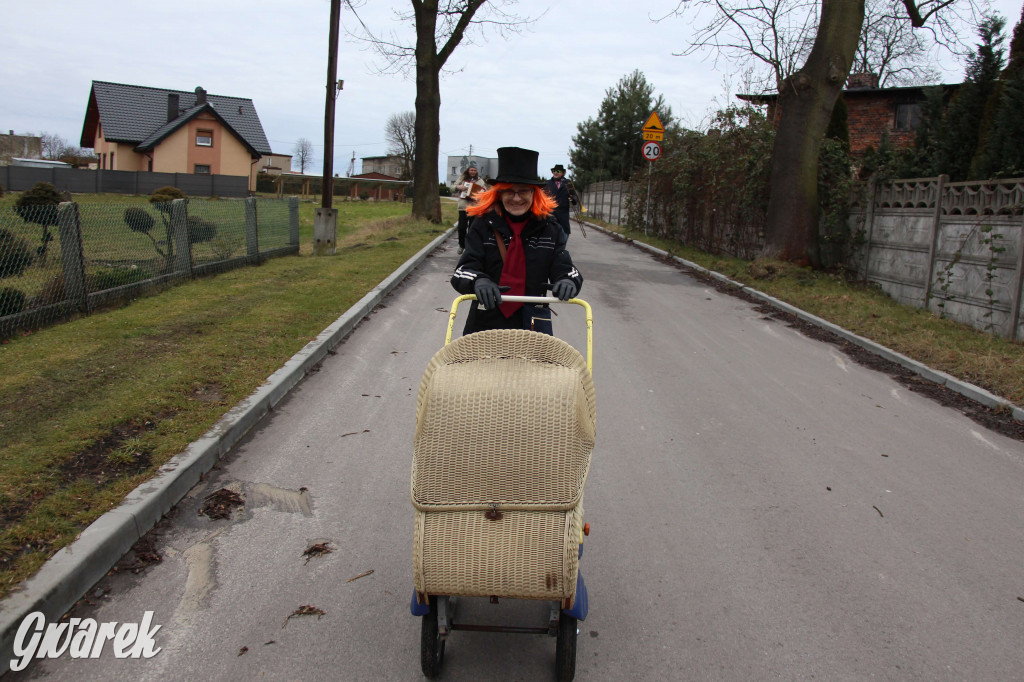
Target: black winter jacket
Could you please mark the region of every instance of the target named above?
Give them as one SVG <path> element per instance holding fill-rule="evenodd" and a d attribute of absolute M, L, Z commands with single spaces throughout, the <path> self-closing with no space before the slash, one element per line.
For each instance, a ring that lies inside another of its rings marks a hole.
<path fill-rule="evenodd" d="M 566 249 L 566 239 L 558 222 L 552 217 L 541 219 L 532 216 L 522 232 L 526 266 L 525 296 L 548 296 L 545 284 L 567 278 L 575 282 L 578 291 L 582 288 L 583 278 L 573 264 L 569 253 Z M 485 277 L 499 284 L 504 261 L 495 241 L 495 228 L 501 236 L 507 248 L 513 234 L 504 217 L 493 211 L 473 220 L 467 232 L 465 250 L 451 279 L 452 286 L 461 294 L 472 294 L 477 277 Z M 477 302 L 473 301 L 463 334 L 498 328 L 523 328 L 521 309 L 507 319 L 498 309 L 480 310 Z"/>

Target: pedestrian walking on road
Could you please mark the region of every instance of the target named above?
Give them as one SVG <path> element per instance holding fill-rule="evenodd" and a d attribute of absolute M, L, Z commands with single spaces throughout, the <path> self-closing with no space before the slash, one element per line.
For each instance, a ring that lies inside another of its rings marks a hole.
<path fill-rule="evenodd" d="M 544 182 L 537 177 L 538 152 L 516 147 L 498 148 L 498 170 L 494 186 L 479 196 L 476 203 L 466 209 L 473 219 L 467 233 L 465 250 L 451 279 L 452 286 L 461 294 L 476 294 L 477 300 L 472 303 L 463 334 L 492 329 L 527 329 L 522 303 L 502 302 L 500 287 L 509 287 L 508 295 L 545 296 L 550 282 L 553 295 L 566 301 L 579 293 L 583 280 L 566 249 L 566 239 L 561 227 L 553 215 L 557 203 L 542 190 Z"/>
<path fill-rule="evenodd" d="M 452 187 L 453 193 L 458 197 L 458 231 L 459 255 L 464 252 L 466 235 L 469 223 L 469 219 L 466 210 L 478 194 L 486 190 L 488 185 L 479 175 L 478 168 L 472 163 L 462 174 Z"/>
<path fill-rule="evenodd" d="M 571 182 L 565 179 L 565 169 L 561 164 L 557 164 L 551 169 L 552 177 L 545 185 L 545 191 L 558 203 L 554 214 L 565 233 L 567 237 L 570 233 L 570 204 L 576 205 L 580 202 Z"/>

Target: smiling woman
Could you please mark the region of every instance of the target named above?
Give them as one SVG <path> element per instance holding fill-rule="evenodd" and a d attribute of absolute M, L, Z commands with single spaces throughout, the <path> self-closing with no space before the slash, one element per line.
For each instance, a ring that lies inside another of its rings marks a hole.
<path fill-rule="evenodd" d="M 475 218 L 466 236 L 466 247 L 451 281 L 454 288 L 462 294 L 474 294 L 478 297 L 471 306 L 464 333 L 501 328 L 524 328 L 523 303 L 501 301 L 502 286 L 511 295 L 543 296 L 551 282 L 553 294 L 564 301 L 575 296 L 582 284 L 582 277 L 573 264 L 566 247 L 566 238 L 553 214 L 557 203 L 541 189 L 544 182 L 537 177 L 538 152 L 514 147 L 498 148 L 499 170 L 493 187 L 480 195 L 475 205 L 468 208 L 467 213 Z"/>

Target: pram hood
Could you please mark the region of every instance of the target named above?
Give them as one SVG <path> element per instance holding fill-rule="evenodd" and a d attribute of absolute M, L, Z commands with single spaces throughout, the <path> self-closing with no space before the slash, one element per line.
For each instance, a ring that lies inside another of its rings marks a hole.
<path fill-rule="evenodd" d="M 596 411 L 593 381 L 581 354 L 566 342 L 554 337 L 524 330 L 492 330 L 463 336 L 442 348 L 431 360 L 422 379 L 418 396 L 411 493 L 413 505 L 420 511 L 485 509 L 497 506 L 502 509 L 568 510 L 581 501 L 595 439 Z"/>

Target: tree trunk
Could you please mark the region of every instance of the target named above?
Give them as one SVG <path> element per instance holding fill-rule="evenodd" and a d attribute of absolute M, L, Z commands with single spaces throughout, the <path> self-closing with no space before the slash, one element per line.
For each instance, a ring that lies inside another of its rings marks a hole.
<path fill-rule="evenodd" d="M 416 53 L 415 146 L 413 176 L 414 189 L 412 215 L 436 223 L 441 223 L 441 210 L 437 162 L 439 151 L 439 117 L 441 101 L 440 95 L 439 74 L 444 62 L 437 54 L 435 31 L 437 16 L 436 3 L 424 3 L 426 7 L 413 2 L 416 14 L 417 32 Z"/>
<path fill-rule="evenodd" d="M 803 67 L 781 83 L 777 104 L 780 114 L 773 153 L 764 256 L 805 264 L 818 265 L 818 211 L 817 184 L 819 147 L 829 122 L 833 106 L 849 74 L 864 16 L 864 0 L 821 0 L 821 17 L 812 51 Z"/>

